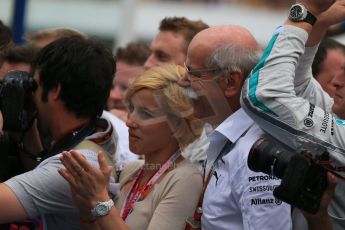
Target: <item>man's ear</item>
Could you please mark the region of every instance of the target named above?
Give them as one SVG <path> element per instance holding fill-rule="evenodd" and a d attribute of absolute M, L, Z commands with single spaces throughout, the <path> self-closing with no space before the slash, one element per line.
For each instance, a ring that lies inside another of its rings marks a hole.
<path fill-rule="evenodd" d="M 57 86 L 56 86 L 51 90 L 50 91 L 54 100 L 56 100 L 60 98 L 61 88 L 61 84 L 57 84 Z"/>
<path fill-rule="evenodd" d="M 242 72 L 238 71 L 232 71 L 231 73 L 226 76 L 224 80 L 225 80 L 226 87 L 225 90 L 225 96 L 230 97 L 238 95 L 241 91 L 243 81 L 243 77 Z"/>

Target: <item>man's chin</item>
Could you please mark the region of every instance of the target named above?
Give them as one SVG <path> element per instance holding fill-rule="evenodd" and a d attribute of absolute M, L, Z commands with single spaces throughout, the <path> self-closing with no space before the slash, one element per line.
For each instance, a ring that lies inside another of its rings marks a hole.
<path fill-rule="evenodd" d="M 345 113 L 344 108 L 340 108 L 342 107 L 336 105 L 335 103 L 332 107 L 332 112 L 337 115 L 338 118 L 345 120 Z"/>
<path fill-rule="evenodd" d="M 199 96 L 197 100 L 194 100 L 194 114 L 197 118 L 202 120 L 215 116 L 215 113 L 212 107 L 209 102 L 205 96 Z"/>

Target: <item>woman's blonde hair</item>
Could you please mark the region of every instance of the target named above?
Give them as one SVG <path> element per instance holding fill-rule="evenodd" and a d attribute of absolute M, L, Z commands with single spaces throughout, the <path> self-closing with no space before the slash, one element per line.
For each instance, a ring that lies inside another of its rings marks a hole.
<path fill-rule="evenodd" d="M 193 106 L 193 102 L 183 92 L 183 88 L 177 84 L 178 82 L 185 73 L 185 69 L 180 66 L 170 64 L 158 67 L 154 67 L 146 71 L 137 78 L 134 81 L 129 87 L 125 97 L 125 103 L 128 104 L 132 96 L 138 91 L 142 89 L 151 89 L 157 98 L 163 112 L 167 115 L 168 121 L 181 148 L 185 147 L 199 137 L 202 131 L 202 125 L 201 121 L 197 120 L 193 114 L 194 111 Z"/>

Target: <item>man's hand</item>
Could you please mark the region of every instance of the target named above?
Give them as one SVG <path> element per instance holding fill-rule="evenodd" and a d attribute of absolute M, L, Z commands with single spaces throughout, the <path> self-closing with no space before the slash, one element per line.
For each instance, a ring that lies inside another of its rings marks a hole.
<path fill-rule="evenodd" d="M 332 4 L 337 0 L 297 0 L 296 3 L 301 3 L 306 6 L 307 9 L 316 16 L 320 15 L 321 13 L 325 11 L 330 7 L 332 6 Z"/>
<path fill-rule="evenodd" d="M 344 20 L 345 20 L 345 0 L 338 0 L 329 8 L 318 16 L 318 21 L 317 23 L 322 25 L 323 26 L 328 28 L 330 26 L 339 23 Z"/>
<path fill-rule="evenodd" d="M 313 27 L 307 42 L 306 45 L 311 47 L 317 45 L 323 39 L 325 35 L 327 30 L 331 25 L 336 24 L 344 20 L 345 20 L 345 0 L 338 0 L 325 11 L 318 16 L 318 19 L 316 23 Z"/>
<path fill-rule="evenodd" d="M 315 214 L 310 214 L 306 212 L 303 212 L 303 213 L 307 220 L 308 224 L 310 230 L 330 230 L 332 229 L 332 225 L 328 214 L 328 206 L 330 203 L 332 199 L 335 189 L 337 181 L 336 176 L 329 172 L 327 174 L 328 186 L 322 197 L 320 204 L 320 208 L 318 212 Z"/>

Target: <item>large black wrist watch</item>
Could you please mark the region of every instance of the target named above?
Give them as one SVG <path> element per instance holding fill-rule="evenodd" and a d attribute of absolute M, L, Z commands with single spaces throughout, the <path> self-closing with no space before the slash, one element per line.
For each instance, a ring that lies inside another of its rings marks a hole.
<path fill-rule="evenodd" d="M 97 202 L 97 206 L 96 204 L 95 208 L 91 209 L 91 212 L 92 216 L 96 218 L 104 216 L 108 214 L 113 206 L 114 206 L 114 203 L 112 199 L 107 200 L 109 201 L 101 202 Z"/>
<path fill-rule="evenodd" d="M 306 22 L 312 25 L 314 25 L 317 20 L 317 18 L 310 12 L 307 9 L 304 5 L 299 3 L 300 4 L 295 4 L 291 6 L 288 17 L 291 21 L 296 22 Z"/>

